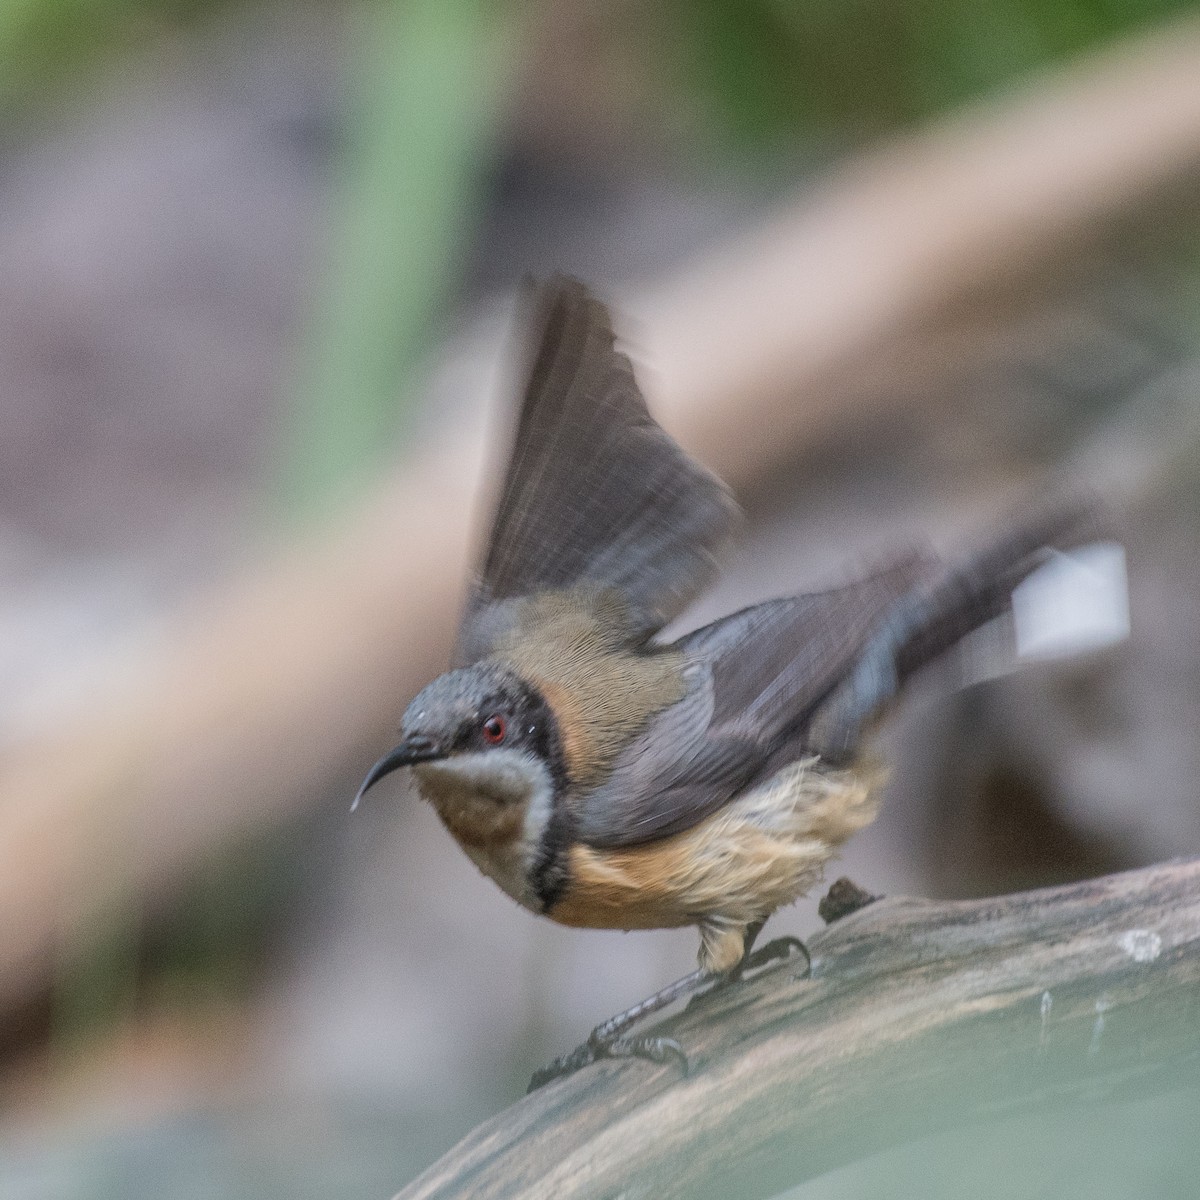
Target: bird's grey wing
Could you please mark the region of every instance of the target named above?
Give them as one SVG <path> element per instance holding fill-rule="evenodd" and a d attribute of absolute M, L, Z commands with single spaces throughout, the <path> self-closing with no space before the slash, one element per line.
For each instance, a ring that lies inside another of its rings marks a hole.
<path fill-rule="evenodd" d="M 657 716 L 619 758 L 606 782 L 579 799 L 576 816 L 578 837 L 592 845 L 609 848 L 649 841 L 688 829 L 717 810 L 758 777 L 783 741 L 792 740 L 819 703 L 846 675 L 890 607 L 936 568 L 932 560 L 916 554 L 883 571 L 834 590 L 766 602 L 743 610 L 685 636 L 674 645 L 688 657 L 688 690 L 683 699 Z"/>
<path fill-rule="evenodd" d="M 698 654 L 712 663 L 715 704 L 712 723 L 713 734 L 753 737 L 772 747 L 770 767 L 805 752 L 810 719 L 828 695 L 865 665 L 880 677 L 876 688 L 860 692 L 860 722 L 890 700 L 908 677 L 955 646 L 963 637 L 1007 609 L 1014 588 L 1045 561 L 1050 549 L 1071 546 L 1096 537 L 1104 519 L 1093 496 L 1057 496 L 1013 513 L 994 537 L 952 561 L 916 554 L 881 572 L 836 590 L 760 605 L 701 629 L 678 644 L 690 654 Z"/>
<path fill-rule="evenodd" d="M 618 591 L 628 607 L 630 641 L 645 641 L 684 608 L 711 579 L 716 551 L 729 539 L 738 510 L 723 483 L 686 455 L 650 416 L 627 357 L 615 349 L 612 323 L 607 308 L 575 280 L 556 278 L 541 288 L 534 300 L 531 325 L 536 346 L 525 385 L 512 454 L 480 575 L 460 635 L 459 659 L 469 662 L 484 655 L 508 624 L 514 600 L 539 591 L 578 588 Z"/>
<path fill-rule="evenodd" d="M 707 664 L 697 664 L 687 670 L 689 688 L 683 699 L 655 717 L 639 737 L 623 751 L 606 781 L 577 799 L 574 810 L 575 834 L 582 842 L 601 848 L 616 848 L 655 840 L 691 827 L 736 795 L 754 775 L 763 757 L 761 746 L 752 741 L 712 734 L 710 726 L 713 707 L 712 676 Z"/>
<path fill-rule="evenodd" d="M 579 802 L 581 839 L 603 848 L 634 844 L 685 830 L 714 812 L 740 791 L 816 748 L 824 756 L 841 741 L 821 728 L 830 716 L 851 734 L 844 749 L 853 754 L 862 724 L 893 697 L 906 678 L 1008 606 L 1013 588 L 1044 561 L 1049 548 L 1064 548 L 1094 539 L 1103 527 L 1103 514 L 1092 497 L 1057 499 L 1013 515 L 1000 535 L 952 563 L 914 554 L 890 569 L 835 590 L 774 601 L 745 609 L 686 636 L 675 645 L 691 660 L 689 691 L 678 704 L 660 714 L 620 757 L 607 781 Z"/>
<path fill-rule="evenodd" d="M 698 630 L 676 643 L 690 657 L 699 657 L 711 664 L 714 699 L 712 734 L 751 739 L 770 748 L 782 737 L 799 727 L 825 695 L 844 678 L 887 613 L 899 600 L 938 572 L 937 559 L 916 552 L 885 569 L 841 587 L 768 602 L 741 611 Z"/>

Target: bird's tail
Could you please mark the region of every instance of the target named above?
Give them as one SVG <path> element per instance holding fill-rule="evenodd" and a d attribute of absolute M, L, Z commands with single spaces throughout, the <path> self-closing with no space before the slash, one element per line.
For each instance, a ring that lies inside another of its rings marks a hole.
<path fill-rule="evenodd" d="M 1017 512 L 1005 522 L 1004 533 L 935 571 L 898 598 L 859 655 L 852 670 L 819 706 L 809 726 L 807 744 L 829 762 L 848 760 L 857 752 L 862 730 L 895 697 L 905 680 L 1010 606 L 1013 590 L 1054 553 L 1100 539 L 1107 528 L 1102 506 L 1093 498 L 1076 494 L 1056 498 Z"/>
<path fill-rule="evenodd" d="M 907 632 L 895 646 L 895 666 L 900 682 L 952 648 L 962 638 L 1008 609 L 1014 589 L 1050 558 L 1054 551 L 1064 551 L 1110 536 L 1111 523 L 1096 498 L 1075 494 L 1039 503 L 1037 507 L 1017 511 L 1004 522 L 1004 532 L 951 562 L 898 603 L 898 611 L 909 605 L 914 611 Z"/>

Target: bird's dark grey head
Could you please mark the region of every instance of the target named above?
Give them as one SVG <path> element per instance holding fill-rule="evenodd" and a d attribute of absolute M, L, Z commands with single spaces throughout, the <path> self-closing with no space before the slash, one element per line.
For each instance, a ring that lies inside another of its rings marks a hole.
<path fill-rule="evenodd" d="M 358 791 L 354 806 L 371 786 L 400 767 L 465 754 L 504 749 L 524 750 L 545 760 L 554 775 L 560 772 L 561 758 L 553 716 L 539 691 L 507 668 L 496 663 L 486 662 L 446 673 L 429 684 L 411 701 L 401 721 L 401 742 L 374 765 Z"/>

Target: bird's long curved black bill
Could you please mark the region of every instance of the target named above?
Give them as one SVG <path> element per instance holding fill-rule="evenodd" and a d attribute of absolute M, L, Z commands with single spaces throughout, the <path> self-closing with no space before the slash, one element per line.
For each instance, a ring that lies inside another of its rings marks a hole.
<path fill-rule="evenodd" d="M 429 761 L 440 757 L 441 753 L 429 739 L 413 737 L 404 741 L 376 762 L 370 770 L 358 790 L 351 807 L 351 812 L 355 811 L 365 793 L 381 779 L 402 767 L 425 761 Z"/>

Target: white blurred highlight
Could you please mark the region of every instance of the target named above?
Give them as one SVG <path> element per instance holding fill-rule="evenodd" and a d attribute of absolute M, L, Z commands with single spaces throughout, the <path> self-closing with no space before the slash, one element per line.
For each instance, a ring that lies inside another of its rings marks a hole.
<path fill-rule="evenodd" d="M 1130 610 L 1124 546 L 1114 542 L 1095 543 L 1067 553 L 1054 551 L 1052 559 L 1022 582 L 1014 591 L 1012 601 L 1018 658 L 1026 659 L 1053 659 L 1095 650 L 1121 642 L 1130 634 Z"/>

